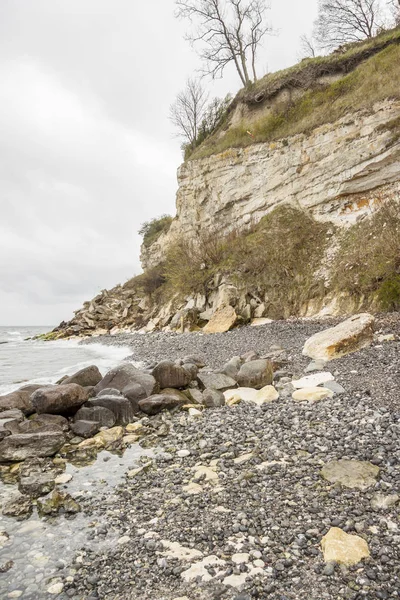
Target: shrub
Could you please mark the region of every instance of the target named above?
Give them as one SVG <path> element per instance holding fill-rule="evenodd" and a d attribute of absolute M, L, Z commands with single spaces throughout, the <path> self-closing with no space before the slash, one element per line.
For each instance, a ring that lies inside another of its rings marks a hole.
<path fill-rule="evenodd" d="M 347 291 L 359 298 L 363 296 L 370 297 L 375 295 L 380 305 L 383 310 L 392 310 L 399 305 L 400 257 L 400 205 L 395 202 L 388 202 L 381 207 L 371 218 L 365 218 L 342 234 L 338 251 L 333 266 L 332 284 L 338 290 Z"/>
<path fill-rule="evenodd" d="M 173 220 L 171 216 L 167 215 L 162 215 L 161 217 L 155 218 L 149 221 L 142 224 L 138 232 L 139 234 L 143 236 L 143 243 L 145 247 L 149 247 L 159 238 L 162 233 L 166 233 L 169 229 Z"/>

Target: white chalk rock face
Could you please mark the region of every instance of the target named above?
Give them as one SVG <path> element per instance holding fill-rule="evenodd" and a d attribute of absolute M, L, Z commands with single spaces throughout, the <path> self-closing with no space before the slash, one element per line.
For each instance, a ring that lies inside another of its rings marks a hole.
<path fill-rule="evenodd" d="M 351 317 L 345 321 L 336 326 L 317 333 L 307 340 L 303 349 L 303 354 L 313 359 L 329 361 L 359 350 L 370 345 L 373 340 L 373 328 L 375 319 L 371 314 L 363 313 Z"/>

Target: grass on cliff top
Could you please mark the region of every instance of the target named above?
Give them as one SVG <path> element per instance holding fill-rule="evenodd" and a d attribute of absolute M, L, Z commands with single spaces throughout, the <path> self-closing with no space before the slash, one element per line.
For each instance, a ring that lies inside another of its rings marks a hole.
<path fill-rule="evenodd" d="M 332 267 L 332 284 L 335 290 L 346 292 L 358 298 L 375 299 L 377 306 L 381 309 L 387 311 L 400 310 L 400 205 L 395 202 L 386 204 L 371 217 L 364 219 L 346 231 L 342 233 L 340 240 L 340 246 Z"/>
<path fill-rule="evenodd" d="M 296 134 L 308 134 L 317 127 L 333 122 L 347 115 L 363 109 L 371 110 L 375 103 L 387 99 L 400 99 L 400 29 L 390 33 L 394 42 L 362 62 L 356 68 L 336 82 L 306 91 L 303 96 L 295 100 L 288 100 L 285 105 L 278 110 L 269 114 L 250 124 L 244 120 L 239 125 L 229 128 L 222 134 L 218 131 L 204 142 L 191 156 L 190 160 L 203 158 L 233 148 L 245 147 L 258 142 L 265 142 L 283 139 Z M 343 60 L 343 56 L 338 58 L 330 56 L 330 61 Z M 254 137 L 248 136 L 249 129 Z M 314 61 L 327 60 L 323 59 L 313 59 Z"/>
<path fill-rule="evenodd" d="M 229 281 L 262 297 L 267 296 L 269 314 L 275 318 L 283 318 L 298 312 L 302 304 L 310 298 L 320 295 L 322 282 L 318 281 L 314 274 L 321 262 L 328 239 L 327 234 L 331 226 L 317 222 L 303 212 L 289 206 L 282 206 L 265 216 L 258 224 L 251 226 L 245 231 L 234 231 L 224 236 L 216 233 L 200 236 L 195 244 L 182 240 L 169 249 L 165 266 L 165 284 L 171 293 L 178 293 L 183 296 L 206 292 L 211 281 L 216 274 L 226 275 Z"/>
<path fill-rule="evenodd" d="M 161 235 L 162 233 L 166 233 L 169 229 L 173 220 L 173 218 L 169 215 L 162 215 L 142 224 L 138 232 L 139 234 L 143 236 L 143 244 L 146 248 L 151 246 Z"/>

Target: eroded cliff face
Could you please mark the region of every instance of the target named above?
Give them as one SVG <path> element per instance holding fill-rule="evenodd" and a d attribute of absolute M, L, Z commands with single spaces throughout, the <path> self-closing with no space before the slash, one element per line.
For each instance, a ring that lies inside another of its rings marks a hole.
<path fill-rule="evenodd" d="M 232 149 L 206 158 L 185 162 L 178 171 L 177 213 L 168 233 L 162 234 L 152 246 L 142 249 L 141 257 L 143 268 L 153 267 L 162 261 L 169 246 L 183 237 L 195 238 L 197 233 L 208 230 L 222 233 L 258 221 L 267 213 L 283 203 L 287 203 L 307 212 L 316 220 L 329 221 L 340 227 L 348 226 L 386 200 L 400 198 L 400 138 L 391 125 L 400 119 L 400 102 L 388 100 L 375 106 L 373 111 L 362 111 L 348 115 L 339 121 L 322 126 L 307 135 L 302 134 L 272 143 L 259 143 L 244 148 Z"/>

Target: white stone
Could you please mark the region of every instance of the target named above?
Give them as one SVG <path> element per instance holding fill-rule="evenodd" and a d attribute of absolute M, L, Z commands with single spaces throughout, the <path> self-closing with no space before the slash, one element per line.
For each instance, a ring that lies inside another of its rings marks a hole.
<path fill-rule="evenodd" d="M 233 462 L 236 464 L 241 464 L 247 462 L 253 458 L 254 457 L 254 453 L 248 453 L 241 455 L 234 459 Z"/>
<path fill-rule="evenodd" d="M 310 387 L 296 390 L 292 395 L 293 400 L 300 401 L 310 401 L 312 402 L 319 401 L 326 398 L 331 398 L 335 395 L 330 389 L 322 387 Z"/>
<path fill-rule="evenodd" d="M 214 578 L 209 574 L 206 568 L 208 566 L 218 567 L 219 566 L 223 567 L 226 563 L 221 559 L 214 555 L 211 555 L 198 562 L 193 564 L 190 568 L 185 571 L 181 573 L 181 577 L 187 582 L 193 581 L 199 577 L 203 582 L 209 581 Z"/>
<path fill-rule="evenodd" d="M 380 509 L 382 510 L 386 510 L 394 506 L 398 503 L 400 498 L 398 494 L 394 494 L 386 495 L 378 493 L 374 495 L 371 501 L 371 506 L 376 510 Z"/>
<path fill-rule="evenodd" d="M 183 491 L 187 494 L 192 495 L 196 495 L 200 493 L 202 493 L 203 489 L 202 486 L 194 482 L 191 482 L 187 485 L 182 487 Z"/>
<path fill-rule="evenodd" d="M 123 536 L 118 539 L 118 544 L 121 545 L 125 544 L 129 542 L 131 538 L 128 536 Z"/>
<path fill-rule="evenodd" d="M 213 468 L 207 466 L 201 465 L 199 465 L 194 467 L 191 469 L 195 470 L 195 474 L 194 479 L 198 479 L 201 477 L 205 476 L 204 481 L 208 482 L 211 481 L 218 481 L 219 477 L 218 475 Z"/>
<path fill-rule="evenodd" d="M 183 458 L 190 456 L 191 453 L 190 450 L 184 449 L 182 449 L 178 451 L 177 454 L 178 457 Z"/>
<path fill-rule="evenodd" d="M 331 360 L 361 349 L 370 345 L 373 340 L 373 326 L 375 320 L 373 316 L 367 313 L 362 313 L 351 317 L 335 327 L 330 328 L 317 333 L 307 340 L 303 349 L 303 354 L 311 358 L 318 360 Z"/>
<path fill-rule="evenodd" d="M 252 327 L 256 327 L 265 325 L 275 322 L 271 319 L 267 318 L 260 318 L 255 317 L 250 323 L 250 324 Z"/>
<path fill-rule="evenodd" d="M 319 372 L 317 373 L 313 373 L 312 375 L 308 375 L 297 380 L 292 380 L 292 385 L 297 389 L 305 388 L 310 387 L 316 387 L 324 383 L 334 380 L 334 376 L 329 372 Z"/>
<path fill-rule="evenodd" d="M 235 564 L 239 564 L 248 563 L 250 559 L 250 555 L 247 553 L 237 553 L 233 555 L 232 555 L 231 559 Z"/>
<path fill-rule="evenodd" d="M 203 417 L 202 416 L 202 412 L 197 409 L 193 408 L 189 408 L 189 409 L 188 413 L 190 417 L 195 418 Z"/>
<path fill-rule="evenodd" d="M 162 540 L 162 544 L 164 548 L 164 552 L 161 552 L 162 555 L 171 558 L 175 558 L 181 560 L 190 561 L 203 556 L 201 551 L 183 546 L 177 542 L 171 542 L 167 540 Z"/>
<path fill-rule="evenodd" d="M 56 583 L 47 588 L 47 592 L 53 595 L 60 594 L 63 590 L 64 586 L 62 582 L 58 582 L 60 583 Z"/>
<path fill-rule="evenodd" d="M 6 596 L 9 598 L 18 598 L 22 596 L 23 592 L 24 591 L 19 590 L 15 590 L 11 592 Z"/>
<path fill-rule="evenodd" d="M 73 476 L 72 475 L 67 473 L 63 473 L 55 478 L 55 484 L 59 485 L 61 484 L 65 484 L 72 480 Z"/>

